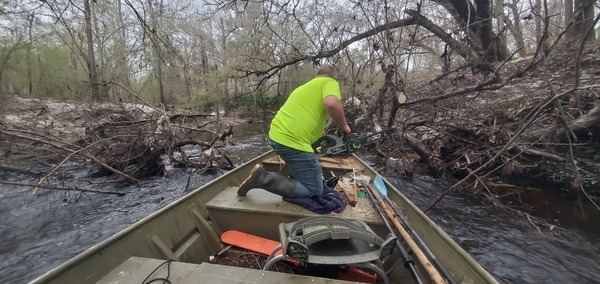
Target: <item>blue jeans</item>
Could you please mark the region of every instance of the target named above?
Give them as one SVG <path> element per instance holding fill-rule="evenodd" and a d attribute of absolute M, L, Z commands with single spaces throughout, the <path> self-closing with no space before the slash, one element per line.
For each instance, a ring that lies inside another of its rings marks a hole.
<path fill-rule="evenodd" d="M 294 179 L 296 180 L 295 197 L 305 197 L 320 196 L 323 191 L 323 179 L 322 168 L 315 154 L 301 151 L 282 145 L 269 139 L 269 142 L 274 151 L 284 160 Z"/>

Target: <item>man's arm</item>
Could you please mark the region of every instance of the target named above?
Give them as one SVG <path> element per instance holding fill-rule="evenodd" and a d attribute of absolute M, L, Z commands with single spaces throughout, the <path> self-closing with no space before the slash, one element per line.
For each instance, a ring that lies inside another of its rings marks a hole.
<path fill-rule="evenodd" d="M 323 103 L 329 115 L 336 123 L 342 132 L 346 134 L 350 134 L 351 130 L 348 124 L 347 124 L 342 103 L 335 95 L 327 95 L 323 101 Z"/>

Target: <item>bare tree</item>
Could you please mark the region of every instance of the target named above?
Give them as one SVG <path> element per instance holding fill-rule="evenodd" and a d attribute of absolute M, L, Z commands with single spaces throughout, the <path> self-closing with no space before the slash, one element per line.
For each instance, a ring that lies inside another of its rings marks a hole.
<path fill-rule="evenodd" d="M 519 14 L 519 6 L 518 1 L 512 1 L 512 3 L 507 3 L 502 0 L 496 0 L 496 10 L 495 12 L 499 20 L 498 34 L 503 33 L 504 28 L 509 31 L 514 39 L 516 46 L 518 50 L 518 54 L 522 57 L 526 56 L 528 52 L 528 48 L 525 44 L 523 37 L 523 33 Z M 513 21 L 504 13 L 503 8 L 505 6 L 508 8 L 512 16 Z"/>
<path fill-rule="evenodd" d="M 154 62 L 155 70 L 155 77 L 158 82 L 159 94 L 159 101 L 164 105 L 166 105 L 166 100 L 164 87 L 163 64 L 163 54 L 162 47 L 157 37 L 158 32 L 160 28 L 159 24 L 159 20 L 162 15 L 163 7 L 163 0 L 149 0 L 147 1 L 150 20 L 150 27 L 149 38 L 151 42 L 153 49 Z M 158 1 L 155 5 L 154 1 Z"/>
<path fill-rule="evenodd" d="M 542 38 L 542 21 L 543 17 L 541 9 L 541 0 L 535 0 L 534 3 L 533 7 L 531 7 L 532 11 L 531 17 L 529 18 L 534 17 L 535 21 L 535 35 L 536 43 L 537 43 L 541 42 Z"/>
<path fill-rule="evenodd" d="M 28 17 L 28 39 L 29 43 L 27 49 L 27 54 L 26 58 L 27 62 L 27 70 L 28 90 L 28 94 L 32 94 L 33 92 L 33 79 L 32 68 L 33 70 L 32 56 L 33 36 L 32 29 L 33 31 L 33 24 L 35 17 L 35 13 L 31 13 Z"/>
<path fill-rule="evenodd" d="M 128 38 L 124 13 L 121 1 L 116 1 L 117 5 L 116 9 L 117 17 L 116 21 L 117 25 L 118 32 L 114 41 L 114 50 L 113 48 L 114 57 L 116 60 L 115 76 L 118 78 L 117 81 L 127 88 L 131 90 L 132 89 L 132 83 L 130 78 L 130 74 L 131 71 L 129 67 L 128 53 L 127 51 L 128 47 L 127 40 Z M 119 88 L 117 91 L 117 95 L 120 100 L 124 91 Z"/>
<path fill-rule="evenodd" d="M 481 54 L 481 59 L 488 62 L 493 62 L 503 60 L 507 58 L 506 46 L 502 46 L 496 39 L 497 35 L 493 32 L 492 25 L 491 2 L 488 0 L 476 0 L 472 3 L 467 0 L 435 0 L 433 1 L 443 6 L 452 16 L 459 25 L 465 32 L 470 44 L 477 53 Z"/>
<path fill-rule="evenodd" d="M 84 7 L 85 29 L 87 47 L 86 62 L 88 69 L 88 74 L 89 82 L 91 87 L 92 99 L 95 101 L 100 101 L 105 100 L 100 91 L 97 69 L 97 65 L 95 57 L 94 44 L 94 39 L 92 29 L 92 12 L 89 0 L 83 0 Z"/>
<path fill-rule="evenodd" d="M 568 25 L 564 28 L 566 29 L 565 36 L 565 40 L 569 41 L 570 40 L 575 36 L 574 27 L 572 23 L 574 19 L 573 14 L 574 16 L 573 7 L 574 9 L 574 4 L 573 0 L 564 0 L 564 21 L 565 25 Z"/>
<path fill-rule="evenodd" d="M 595 33 L 593 32 L 588 33 L 588 29 L 594 29 L 594 6 L 595 0 L 576 0 L 575 5 L 575 9 L 574 18 L 575 22 L 574 27 L 574 35 L 579 38 L 580 38 L 582 42 L 595 41 Z"/>

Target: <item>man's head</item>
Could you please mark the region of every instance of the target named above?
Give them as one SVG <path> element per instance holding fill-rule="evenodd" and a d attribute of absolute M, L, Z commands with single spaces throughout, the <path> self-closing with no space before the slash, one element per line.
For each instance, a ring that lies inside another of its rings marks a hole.
<path fill-rule="evenodd" d="M 323 64 L 325 65 L 321 65 L 316 74 L 318 78 L 319 77 L 328 77 L 335 78 L 337 74 L 333 66 L 328 64 Z"/>

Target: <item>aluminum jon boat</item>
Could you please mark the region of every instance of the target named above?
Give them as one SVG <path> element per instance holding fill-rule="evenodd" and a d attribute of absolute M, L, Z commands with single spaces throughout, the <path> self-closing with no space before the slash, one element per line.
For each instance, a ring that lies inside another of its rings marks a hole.
<path fill-rule="evenodd" d="M 348 199 L 355 198 L 356 206 L 348 206 L 339 213 L 317 214 L 293 203 L 283 201 L 281 197 L 263 190 L 253 189 L 244 197 L 237 196 L 238 185 L 246 178 L 255 164 L 260 163 L 268 170 L 286 174 L 287 169 L 276 153 L 270 151 L 219 177 L 119 232 L 37 278 L 32 283 L 343 283 L 357 282 L 378 283 L 498 283 L 496 279 L 398 190 L 384 179 L 380 179 L 378 173 L 355 155 L 320 157 L 325 176 L 361 176 L 360 181 L 351 181 L 349 187 L 342 177 L 336 188 L 349 191 Z M 236 260 L 225 263 L 218 261 L 225 259 L 233 260 L 250 252 L 259 267 L 236 265 Z M 277 264 L 291 267 L 287 272 L 277 268 Z M 382 186 L 388 192 L 381 194 Z M 234 239 L 225 241 L 226 236 Z"/>

